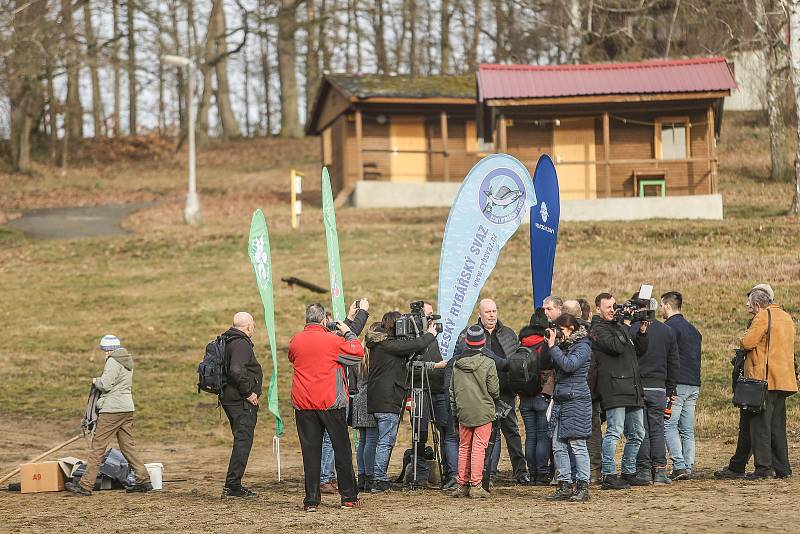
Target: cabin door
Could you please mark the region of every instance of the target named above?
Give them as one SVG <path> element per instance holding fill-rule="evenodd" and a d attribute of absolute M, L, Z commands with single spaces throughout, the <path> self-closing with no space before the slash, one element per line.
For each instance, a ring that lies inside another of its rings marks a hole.
<path fill-rule="evenodd" d="M 391 152 L 390 157 L 390 169 L 391 175 L 390 180 L 394 182 L 425 182 L 428 174 L 428 158 L 425 126 L 423 117 L 392 116 L 389 123 Z"/>
<path fill-rule="evenodd" d="M 560 124 L 553 126 L 554 161 L 557 171 L 561 199 L 587 199 L 596 198 L 595 134 L 595 118 L 590 118 L 560 119 Z"/>

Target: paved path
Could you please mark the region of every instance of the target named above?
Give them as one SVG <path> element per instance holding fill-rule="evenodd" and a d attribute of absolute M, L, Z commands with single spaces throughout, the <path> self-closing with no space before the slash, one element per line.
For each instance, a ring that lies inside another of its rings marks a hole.
<path fill-rule="evenodd" d="M 132 212 L 154 204 L 150 202 L 144 203 L 117 204 L 76 208 L 59 208 L 28 210 L 24 212 L 23 216 L 9 222 L 7 226 L 20 230 L 30 237 L 40 239 L 71 239 L 75 238 L 120 235 L 129 233 L 119 225 Z"/>

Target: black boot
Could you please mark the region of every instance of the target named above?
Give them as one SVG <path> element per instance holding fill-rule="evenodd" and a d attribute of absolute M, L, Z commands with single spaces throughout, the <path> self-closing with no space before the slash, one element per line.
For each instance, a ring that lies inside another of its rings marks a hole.
<path fill-rule="evenodd" d="M 365 475 L 365 479 L 363 493 L 367 493 L 371 492 L 371 490 L 373 483 L 373 477 L 369 476 L 370 475 Z"/>
<path fill-rule="evenodd" d="M 558 482 L 558 489 L 551 495 L 546 499 L 552 501 L 569 500 L 573 495 L 572 485 L 567 482 Z"/>
<path fill-rule="evenodd" d="M 359 474 L 357 477 L 357 488 L 359 492 L 364 492 L 365 490 L 365 486 L 367 478 L 366 475 Z"/>
<path fill-rule="evenodd" d="M 584 481 L 578 481 L 576 485 L 576 489 L 575 493 L 569 500 L 572 502 L 585 502 L 590 500 L 588 482 Z"/>

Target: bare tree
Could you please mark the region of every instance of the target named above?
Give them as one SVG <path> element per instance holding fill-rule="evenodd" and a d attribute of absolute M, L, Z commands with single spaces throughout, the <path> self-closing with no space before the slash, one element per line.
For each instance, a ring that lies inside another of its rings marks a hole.
<path fill-rule="evenodd" d="M 441 34 L 440 41 L 440 74 L 447 74 L 450 69 L 450 57 L 451 51 L 450 46 L 450 19 L 452 15 L 450 8 L 449 0 L 441 0 L 440 21 L 440 30 Z"/>
<path fill-rule="evenodd" d="M 137 135 L 137 114 L 137 91 L 136 68 L 136 49 L 135 26 L 134 22 L 135 16 L 135 11 L 134 0 L 127 0 L 126 7 L 127 38 L 128 42 L 127 72 L 129 104 L 129 135 Z"/>
<path fill-rule="evenodd" d="M 783 96 L 787 79 L 788 63 L 787 51 L 784 40 L 786 25 L 786 13 L 782 10 L 778 10 L 768 15 L 764 0 L 753 0 L 751 12 L 758 31 L 758 41 L 767 63 L 767 109 L 769 126 L 770 146 L 770 179 L 775 180 L 785 180 L 789 175 L 789 166 L 787 160 L 787 129 L 784 122 L 782 107 Z"/>
<path fill-rule="evenodd" d="M 797 140 L 795 156 L 795 188 L 792 203 L 790 209 L 790 213 L 796 215 L 800 215 L 800 0 L 781 0 L 783 7 L 788 14 L 790 39 L 790 47 L 791 69 L 794 92 L 795 107 L 798 120 L 796 128 L 797 134 Z"/>
<path fill-rule="evenodd" d="M 375 0 L 374 23 L 373 25 L 375 34 L 375 50 L 377 69 L 380 74 L 388 74 L 388 66 L 387 51 L 385 39 L 385 23 L 384 0 Z"/>
<path fill-rule="evenodd" d="M 74 29 L 74 19 L 73 6 L 71 0 L 61 0 L 61 21 L 64 47 L 63 47 L 64 59 L 67 75 L 66 115 L 65 120 L 66 128 L 70 138 L 79 139 L 83 136 L 83 111 L 80 99 L 79 76 L 81 57 L 79 53 L 77 40 Z"/>
<path fill-rule="evenodd" d="M 113 36 L 112 47 L 111 51 L 112 55 L 111 61 L 113 70 L 113 128 L 115 136 L 120 136 L 121 132 L 121 94 L 120 43 L 121 35 L 120 31 L 119 10 L 118 2 L 115 0 L 111 2 L 112 6 Z"/>
<path fill-rule="evenodd" d="M 231 52 L 228 50 L 227 37 L 227 28 L 224 7 L 222 0 L 213 0 L 215 9 L 211 8 L 214 15 L 208 26 L 215 28 L 214 51 L 216 59 L 215 66 L 215 73 L 217 82 L 216 101 L 224 138 L 229 139 L 241 137 L 241 128 L 231 105 L 227 58 Z M 247 29 L 245 26 L 243 40 L 236 50 L 241 49 L 246 42 L 247 34 Z"/>
<path fill-rule="evenodd" d="M 98 57 L 98 46 L 93 24 L 92 17 L 91 1 L 87 0 L 83 6 L 83 14 L 85 33 L 87 48 L 88 64 L 90 71 L 92 94 L 92 112 L 94 137 L 99 137 L 104 135 L 104 127 L 102 98 L 102 94 L 100 89 Z"/>
<path fill-rule="evenodd" d="M 295 72 L 296 54 L 295 34 L 297 26 L 296 15 L 299 0 L 281 0 L 281 6 L 278 13 L 278 40 L 277 44 L 279 77 L 281 84 L 281 137 L 298 138 L 304 136 L 299 120 L 297 96 L 297 85 Z"/>
<path fill-rule="evenodd" d="M 313 0 L 306 0 L 306 19 L 305 23 L 306 35 L 305 82 L 306 109 L 308 114 L 313 104 L 314 94 L 319 82 L 320 75 L 319 62 L 319 52 L 317 39 L 322 23 L 316 16 L 314 12 L 314 4 Z"/>

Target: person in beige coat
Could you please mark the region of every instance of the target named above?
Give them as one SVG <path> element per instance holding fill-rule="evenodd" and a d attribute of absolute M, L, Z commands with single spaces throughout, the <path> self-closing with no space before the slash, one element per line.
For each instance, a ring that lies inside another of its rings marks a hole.
<path fill-rule="evenodd" d="M 786 397 L 796 393 L 798 388 L 794 365 L 794 351 L 795 329 L 792 317 L 774 302 L 766 290 L 754 288 L 748 295 L 748 309 L 755 316 L 740 342 L 741 348 L 747 351 L 743 372 L 746 378 L 766 380 L 768 384 L 766 406 L 760 413 L 748 413 L 753 456 L 756 470 L 747 477 L 753 479 L 771 478 L 775 476 L 782 478 L 791 475 L 786 432 Z"/>
<path fill-rule="evenodd" d="M 76 495 L 91 496 L 93 487 L 99 471 L 102 459 L 112 439 L 116 437 L 120 450 L 133 470 L 136 478 L 136 484 L 126 489 L 130 492 L 146 492 L 153 489 L 147 471 L 136 450 L 132 432 L 134 411 L 134 405 L 132 397 L 133 359 L 130 353 L 122 347 L 118 338 L 112 335 L 106 335 L 101 339 L 100 348 L 107 355 L 102 375 L 92 379 L 92 383 L 101 393 L 97 405 L 99 412 L 95 433 L 93 437 L 86 470 L 79 483 L 75 484 L 71 482 L 65 484 L 66 489 Z"/>

